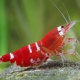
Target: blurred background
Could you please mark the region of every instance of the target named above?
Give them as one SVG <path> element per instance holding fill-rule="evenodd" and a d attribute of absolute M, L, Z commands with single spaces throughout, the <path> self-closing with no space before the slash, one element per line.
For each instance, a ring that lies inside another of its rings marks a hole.
<path fill-rule="evenodd" d="M 39 40 L 48 32 L 54 28 L 66 23 L 64 19 L 60 13 L 52 3 L 50 0 L 0 0 L 0 56 L 5 54 L 8 53 L 12 52 L 26 45 L 30 44 Z M 67 8 L 69 14 L 72 21 L 75 20 L 80 20 L 80 0 L 52 0 L 57 6 L 65 16 L 69 23 L 69 20 L 68 15 L 66 11 Z M 67 35 L 67 37 L 74 37 L 78 39 L 80 42 L 80 23 L 77 23 L 70 31 Z M 11 64 L 7 63 L 1 63 L 0 66 L 0 72 L 4 70 L 4 68 L 9 66 Z M 71 56 L 69 55 L 65 57 L 70 60 L 80 60 L 75 57 L 76 56 Z M 78 53 L 80 52 L 79 49 L 80 46 L 78 46 L 77 49 Z M 65 7 L 63 5 L 63 4 L 66 6 L 66 10 Z M 56 57 L 56 59 L 60 59 L 58 58 Z M 55 59 L 54 57 L 53 59 Z"/>

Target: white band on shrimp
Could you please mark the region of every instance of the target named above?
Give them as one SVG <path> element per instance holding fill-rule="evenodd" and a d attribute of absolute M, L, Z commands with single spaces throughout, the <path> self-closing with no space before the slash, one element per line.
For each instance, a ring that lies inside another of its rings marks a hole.
<path fill-rule="evenodd" d="M 37 51 L 40 51 L 40 48 L 37 42 L 35 42 L 36 47 Z"/>
<path fill-rule="evenodd" d="M 30 45 L 28 45 L 29 52 L 32 53 L 32 50 Z"/>
<path fill-rule="evenodd" d="M 56 29 L 59 31 L 61 31 L 61 26 L 60 26 Z"/>
<path fill-rule="evenodd" d="M 59 32 L 60 37 L 61 36 L 65 35 L 64 34 L 63 31 Z"/>
<path fill-rule="evenodd" d="M 10 60 L 15 58 L 14 57 L 14 56 L 11 52 L 10 54 Z"/>

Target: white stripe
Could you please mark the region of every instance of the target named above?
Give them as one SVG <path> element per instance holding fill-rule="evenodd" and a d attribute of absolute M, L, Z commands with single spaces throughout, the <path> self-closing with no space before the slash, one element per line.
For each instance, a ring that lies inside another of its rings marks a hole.
<path fill-rule="evenodd" d="M 30 45 L 28 45 L 29 52 L 32 53 L 32 50 Z"/>
<path fill-rule="evenodd" d="M 59 31 L 61 31 L 61 26 L 60 26 L 56 29 Z"/>
<path fill-rule="evenodd" d="M 64 33 L 62 31 L 58 33 L 60 34 L 58 35 L 63 36 Z"/>
<path fill-rule="evenodd" d="M 10 60 L 15 58 L 14 57 L 14 56 L 11 52 L 10 54 Z"/>
<path fill-rule="evenodd" d="M 1 56 L 0 56 L 1 59 L 3 57 Z"/>
<path fill-rule="evenodd" d="M 40 47 L 39 47 L 37 42 L 35 42 L 35 44 L 38 52 L 39 50 L 40 52 Z"/>

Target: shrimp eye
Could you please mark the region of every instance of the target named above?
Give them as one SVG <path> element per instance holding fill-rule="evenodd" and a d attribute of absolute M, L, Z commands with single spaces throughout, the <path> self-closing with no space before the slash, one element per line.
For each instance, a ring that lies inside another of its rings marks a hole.
<path fill-rule="evenodd" d="M 63 24 L 61 27 L 62 28 L 64 28 Z"/>

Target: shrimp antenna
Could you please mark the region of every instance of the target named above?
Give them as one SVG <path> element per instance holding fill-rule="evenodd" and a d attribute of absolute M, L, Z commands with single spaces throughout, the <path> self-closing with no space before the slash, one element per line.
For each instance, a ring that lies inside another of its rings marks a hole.
<path fill-rule="evenodd" d="M 75 20 L 75 22 L 80 22 L 80 20 Z"/>
<path fill-rule="evenodd" d="M 55 6 L 62 16 L 68 25 L 68 22 L 64 15 L 63 14 L 60 10 L 54 3 L 52 0 L 50 0 L 54 6 Z"/>
<path fill-rule="evenodd" d="M 68 15 L 69 20 L 71 23 L 71 19 L 67 9 L 65 5 L 62 3 Z"/>

